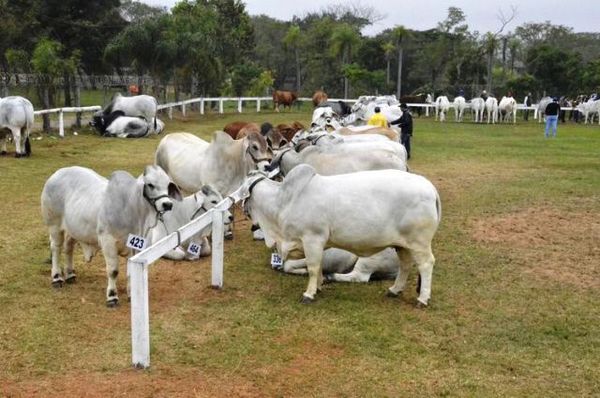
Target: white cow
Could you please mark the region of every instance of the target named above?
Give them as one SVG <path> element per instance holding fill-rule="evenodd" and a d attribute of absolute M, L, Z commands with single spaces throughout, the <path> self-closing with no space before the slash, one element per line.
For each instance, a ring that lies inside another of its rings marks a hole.
<path fill-rule="evenodd" d="M 155 130 L 157 127 L 156 116 L 158 103 L 155 97 L 147 95 L 140 95 L 129 97 L 123 97 L 120 93 L 116 93 L 113 97 L 109 105 L 104 109 L 103 113 L 107 115 L 117 111 L 122 111 L 125 116 L 140 117 L 151 123 Z"/>
<path fill-rule="evenodd" d="M 455 112 L 455 121 L 458 122 L 462 122 L 463 120 L 464 109 L 466 108 L 466 101 L 464 97 L 462 96 L 458 96 L 454 98 L 453 105 Z"/>
<path fill-rule="evenodd" d="M 205 213 L 223 200 L 222 196 L 216 189 L 209 185 L 204 185 L 201 190 L 178 201 L 173 202 L 173 206 L 172 210 L 164 214 L 161 221 L 155 227 L 151 229 L 149 239 L 150 243 L 154 243 L 171 233 L 177 230 L 191 221 Z M 195 234 L 194 236 L 184 241 L 176 248 L 164 255 L 163 257 L 174 260 L 193 260 L 198 257 L 186 251 L 192 241 L 201 247 L 199 256 L 203 257 L 211 254 L 211 249 L 210 244 L 207 238 L 211 232 L 211 227 L 209 226 Z M 230 224 L 233 220 L 232 214 L 227 210 L 224 215 L 225 225 Z"/>
<path fill-rule="evenodd" d="M 211 184 L 224 196 L 230 195 L 241 185 L 249 171 L 255 169 L 264 170 L 272 160 L 272 154 L 264 137 L 258 133 L 252 133 L 240 140 L 234 140 L 227 133 L 220 131 L 214 133 L 211 144 L 189 133 L 175 133 L 165 136 L 159 143 L 155 156 L 155 163 L 163 168 L 181 189 L 190 194 L 199 191 L 204 184 Z"/>
<path fill-rule="evenodd" d="M 0 151 L 0 155 L 5 155 L 7 152 L 7 134 L 2 131 L 6 129 L 11 131 L 16 150 L 15 157 L 21 157 L 30 156 L 31 150 L 29 136 L 34 120 L 34 111 L 33 106 L 30 101 L 25 98 L 18 96 L 11 96 L 0 99 L 0 140 L 2 140 L 2 145 Z"/>
<path fill-rule="evenodd" d="M 587 102 L 582 103 L 577 106 L 577 110 L 584 115 L 584 124 L 588 124 L 588 120 L 592 125 L 594 121 L 594 116 L 597 115 L 598 117 L 598 122 L 600 125 L 600 100 L 589 99 Z"/>
<path fill-rule="evenodd" d="M 311 303 L 322 283 L 322 261 L 324 249 L 331 247 L 343 249 L 364 257 L 373 255 L 388 247 L 396 248 L 400 263 L 408 267 L 414 260 L 417 264 L 422 283 L 418 300 L 419 307 L 427 305 L 431 291 L 431 281 L 434 259 L 431 249 L 431 243 L 441 218 L 441 204 L 436 188 L 422 176 L 397 170 L 376 170 L 332 176 L 319 176 L 310 165 L 300 165 L 293 169 L 281 184 L 261 176 L 252 176 L 245 183 L 249 196 L 245 204 L 246 212 L 263 228 L 266 246 L 276 248 L 284 260 L 306 258 L 309 280 L 307 289 L 303 295 L 303 302 Z M 400 271 L 393 286 L 389 290 L 390 295 L 397 296 L 404 289 L 408 273 Z"/>
<path fill-rule="evenodd" d="M 367 282 L 371 279 L 395 279 L 401 266 L 399 263 L 398 256 L 394 249 L 388 248 L 370 257 L 359 257 L 347 251 L 335 248 L 325 249 L 323 256 L 323 271 L 325 279 L 329 281 L 340 282 Z M 288 260 L 284 262 L 282 270 L 287 273 L 299 275 L 308 275 L 305 258 L 300 260 Z M 407 268 L 404 272 L 408 272 Z"/>
<path fill-rule="evenodd" d="M 301 164 L 308 164 L 315 168 L 320 175 L 332 175 L 350 173 L 358 171 L 388 169 L 407 170 L 406 159 L 406 151 L 401 144 L 389 142 L 389 144 L 395 144 L 400 148 L 395 148 L 384 142 L 373 142 L 371 143 L 341 143 L 326 145 L 309 146 L 298 153 L 292 149 L 281 151 L 274 159 L 269 169 L 280 168 L 281 174 L 285 176 L 294 168 Z"/>
<path fill-rule="evenodd" d="M 436 98 L 435 107 L 435 121 L 436 119 L 437 121 L 439 117 L 440 122 L 446 121 L 445 120 L 445 116 L 449 109 L 450 103 L 447 97 L 448 96 L 439 96 Z"/>
<path fill-rule="evenodd" d="M 513 97 L 509 97 L 503 96 L 499 103 L 498 108 L 499 113 L 502 117 L 502 122 L 510 122 L 512 116 L 513 124 L 516 123 L 517 103 Z"/>
<path fill-rule="evenodd" d="M 544 117 L 546 108 L 549 103 L 553 102 L 553 98 L 548 96 L 541 98 L 537 106 L 537 114 L 538 122 L 540 123 L 544 120 L 545 116 Z"/>
<path fill-rule="evenodd" d="M 479 123 L 483 122 L 483 114 L 485 107 L 485 101 L 480 97 L 476 97 L 478 98 L 474 98 L 470 101 L 472 113 L 474 114 L 474 121 L 475 123 Z"/>
<path fill-rule="evenodd" d="M 343 119 L 342 124 L 346 126 L 351 125 L 356 125 L 365 124 L 375 113 L 374 108 L 379 107 L 381 112 L 386 118 L 390 122 L 401 117 L 402 113 L 399 107 L 399 102 L 393 94 L 392 96 L 360 96 L 356 103 L 351 108 L 352 113 Z"/>
<path fill-rule="evenodd" d="M 498 121 L 498 102 L 496 98 L 491 96 L 489 96 L 485 101 L 485 108 L 487 115 L 487 123 L 489 124 L 490 122 L 494 124 Z"/>
<path fill-rule="evenodd" d="M 156 224 L 161 213 L 171 210 L 173 204 L 172 199 L 182 200 L 179 191 L 163 170 L 156 166 L 147 166 L 143 175 L 136 179 L 126 172 L 122 171 L 114 172 L 108 180 L 90 169 L 76 166 L 59 169 L 45 183 L 41 197 L 42 217 L 49 230 L 52 258 L 52 269 L 51 274 L 53 286 L 59 287 L 65 282 L 72 282 L 76 279 L 73 267 L 73 249 L 76 242 L 80 243 L 83 248 L 86 261 L 90 261 L 97 250 L 101 248 L 105 258 L 108 281 L 107 290 L 107 306 L 116 306 L 118 302 L 116 283 L 118 272 L 119 255 L 127 255 L 131 252 L 126 246 L 128 235 L 132 234 L 144 237 L 152 226 Z M 62 244 L 65 248 L 66 260 L 66 268 L 64 274 L 59 264 Z"/>
<path fill-rule="evenodd" d="M 106 136 L 124 138 L 135 138 L 146 137 L 152 134 L 160 134 L 164 129 L 164 124 L 161 120 L 156 118 L 156 128 L 153 128 L 152 123 L 138 117 L 121 116 L 112 121 L 103 134 Z"/>

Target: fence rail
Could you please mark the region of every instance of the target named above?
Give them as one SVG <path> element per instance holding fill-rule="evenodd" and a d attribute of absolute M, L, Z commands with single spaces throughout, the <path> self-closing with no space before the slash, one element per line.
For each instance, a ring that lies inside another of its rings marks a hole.
<path fill-rule="evenodd" d="M 244 103 L 252 102 L 256 102 L 256 112 L 261 112 L 262 104 L 266 102 L 272 102 L 272 97 L 198 97 L 171 103 L 159 104 L 157 108 L 159 111 L 166 110 L 168 115 L 169 119 L 173 119 L 173 109 L 179 107 L 182 115 L 186 118 L 188 107 L 199 103 L 199 114 L 204 115 L 207 102 L 218 102 L 218 114 L 225 114 L 225 108 L 224 104 L 227 102 L 237 102 L 236 111 L 243 114 L 244 107 Z M 48 109 L 35 111 L 34 115 L 52 114 L 57 112 L 59 121 L 58 129 L 60 137 L 64 137 L 64 113 L 74 113 L 95 112 L 103 108 L 97 104 L 96 106 L 78 107 L 68 107 Z M 435 108 L 435 104 L 427 103 L 409 103 L 408 106 L 415 108 L 425 108 L 425 115 L 429 116 L 430 110 Z M 529 107 L 522 105 L 517 105 L 517 111 L 530 110 L 534 112 L 534 119 L 538 119 L 538 105 L 535 104 Z M 358 99 L 344 99 L 332 98 L 328 100 L 333 102 L 342 101 L 349 103 L 355 103 Z M 306 97 L 302 97 L 297 100 L 310 102 L 313 99 Z M 560 110 L 571 111 L 576 108 L 568 107 L 564 107 Z M 470 104 L 466 103 L 466 109 L 470 109 Z M 453 107 L 451 103 L 450 107 Z"/>

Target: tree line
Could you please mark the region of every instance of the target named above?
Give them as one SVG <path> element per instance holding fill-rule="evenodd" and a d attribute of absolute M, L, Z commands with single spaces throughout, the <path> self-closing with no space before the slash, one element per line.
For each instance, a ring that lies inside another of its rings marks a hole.
<path fill-rule="evenodd" d="M 530 91 L 537 94 L 568 95 L 598 91 L 600 84 L 600 33 L 575 33 L 572 28 L 545 22 L 529 22 L 516 27 L 510 26 L 517 9 L 506 15 L 499 13 L 497 30 L 483 33 L 470 29 L 461 8 L 450 7 L 446 17 L 435 28 L 421 31 L 409 29 L 399 25 L 373 36 L 365 36 L 360 31 L 382 18 L 374 9 L 358 5 L 336 4 L 285 22 L 265 15 L 250 16 L 242 0 L 188 0 L 179 2 L 170 10 L 151 6 L 131 0 L 0 0 L 3 22 L 0 26 L 0 72 L 4 86 L 8 78 L 23 73 L 38 75 L 37 93 L 45 107 L 54 106 L 60 92 L 67 106 L 73 102 L 73 83 L 78 75 L 112 74 L 150 76 L 154 84 L 148 88 L 140 78 L 139 90 L 161 97 L 167 84 L 174 88 L 175 96 L 264 95 L 272 88 L 297 90 L 302 96 L 309 96 L 317 89 L 323 89 L 332 97 L 353 97 L 364 94 L 393 93 L 399 96 L 419 92 L 454 95 L 462 88 L 471 97 L 485 89 L 500 96 L 509 91 L 521 96 Z"/>

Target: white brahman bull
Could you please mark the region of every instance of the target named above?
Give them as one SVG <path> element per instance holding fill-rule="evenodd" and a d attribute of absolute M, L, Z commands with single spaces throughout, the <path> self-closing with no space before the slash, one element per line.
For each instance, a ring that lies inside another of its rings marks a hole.
<path fill-rule="evenodd" d="M 331 176 L 319 176 L 310 165 L 300 165 L 293 169 L 281 184 L 261 176 L 251 176 L 245 183 L 249 196 L 245 203 L 245 210 L 263 229 L 266 246 L 277 249 L 283 260 L 305 258 L 309 276 L 308 288 L 303 295 L 303 303 L 311 303 L 322 283 L 322 265 L 323 251 L 330 247 L 336 247 L 364 257 L 373 255 L 388 247 L 396 249 L 401 264 L 417 263 L 422 283 L 418 299 L 418 306 L 426 306 L 431 295 L 431 281 L 434 259 L 431 249 L 431 243 L 441 218 L 441 204 L 436 188 L 422 176 L 397 170 L 377 170 Z M 403 291 L 408 276 L 406 272 L 399 272 L 394 284 L 389 290 L 389 295 L 396 296 Z"/>
<path fill-rule="evenodd" d="M 204 184 L 210 184 L 214 187 L 224 196 L 230 195 L 241 185 L 249 171 L 256 169 L 265 170 L 272 159 L 272 154 L 264 137 L 259 133 L 252 132 L 242 139 L 234 140 L 226 132 L 218 131 L 213 134 L 212 142 L 208 142 L 189 133 L 175 133 L 165 136 L 158 145 L 155 156 L 155 163 L 163 168 L 171 177 L 176 184 L 188 194 L 199 191 Z"/>
<path fill-rule="evenodd" d="M 485 102 L 482 97 L 477 97 L 472 99 L 471 98 L 470 104 L 473 115 L 474 114 L 473 118 L 475 123 L 479 123 L 483 122 L 483 118 L 485 106 Z"/>
<path fill-rule="evenodd" d="M 352 113 L 346 117 L 342 119 L 342 125 L 346 126 L 353 125 L 363 125 L 367 123 L 370 118 L 374 115 L 376 106 L 380 108 L 380 112 L 384 115 L 389 122 L 397 119 L 401 117 L 402 113 L 399 107 L 399 103 L 395 96 L 381 96 L 377 97 L 373 96 L 360 96 L 356 103 L 351 108 Z"/>
<path fill-rule="evenodd" d="M 159 119 L 155 119 L 156 126 L 154 129 L 151 124 L 144 119 L 138 117 L 120 116 L 112 121 L 105 130 L 104 134 L 105 136 L 122 138 L 137 138 L 146 137 L 152 134 L 160 134 L 164 129 L 164 123 Z"/>
<path fill-rule="evenodd" d="M 588 124 L 588 120 L 592 125 L 594 121 L 594 116 L 597 115 L 598 117 L 598 122 L 600 125 L 600 100 L 589 99 L 589 100 L 585 102 L 578 105 L 577 109 L 584 117 L 584 124 Z"/>
<path fill-rule="evenodd" d="M 173 202 L 173 206 L 172 210 L 164 214 L 161 221 L 150 231 L 149 244 L 154 243 L 171 233 L 177 230 L 191 221 L 205 213 L 223 200 L 222 196 L 216 189 L 209 185 L 204 185 L 201 190 L 178 201 Z M 184 241 L 176 248 L 164 255 L 163 257 L 174 260 L 193 260 L 199 257 L 187 251 L 187 249 L 192 241 L 200 247 L 198 255 L 202 257 L 212 254 L 210 244 L 207 238 L 211 232 L 211 226 L 209 226 L 194 235 L 194 236 Z M 233 220 L 232 214 L 227 210 L 224 215 L 224 225 L 230 224 Z"/>
<path fill-rule="evenodd" d="M 388 248 L 370 257 L 359 257 L 345 250 L 335 248 L 325 249 L 323 256 L 323 262 L 322 269 L 325 279 L 329 281 L 340 282 L 367 282 L 372 279 L 395 279 L 402 264 L 399 264 L 398 256 L 394 249 Z M 284 262 L 282 271 L 287 273 L 299 275 L 308 275 L 305 258 L 300 260 L 288 260 Z M 403 272 L 409 272 L 408 268 L 404 268 Z"/>
<path fill-rule="evenodd" d="M 546 108 L 549 103 L 553 102 L 553 98 L 548 96 L 541 98 L 537 106 L 537 114 L 538 122 L 541 123 L 545 118 L 545 112 Z"/>
<path fill-rule="evenodd" d="M 450 105 L 450 103 L 447 97 L 448 96 L 439 96 L 436 98 L 435 105 L 435 121 L 436 119 L 437 121 L 439 117 L 440 122 L 444 122 L 445 121 L 446 113 L 448 112 Z"/>
<path fill-rule="evenodd" d="M 455 121 L 458 122 L 462 122 L 463 120 L 464 109 L 466 108 L 466 101 L 464 97 L 462 96 L 459 96 L 455 97 L 453 102 L 453 106 L 455 113 Z"/>
<path fill-rule="evenodd" d="M 2 145 L 0 151 L 0 155 L 6 155 L 7 151 L 7 145 L 8 134 L 6 130 L 9 130 L 12 135 L 16 150 L 15 157 L 21 157 L 30 156 L 31 152 L 31 148 L 29 136 L 34 120 L 34 111 L 33 106 L 30 101 L 25 98 L 18 96 L 11 96 L 0 99 L 0 140 L 2 140 Z"/>
<path fill-rule="evenodd" d="M 485 108 L 487 115 L 487 123 L 489 124 L 490 122 L 494 124 L 498 121 L 498 102 L 496 98 L 491 96 L 487 96 L 489 97 L 485 100 Z"/>
<path fill-rule="evenodd" d="M 96 128 L 103 134 L 106 129 L 114 120 L 120 116 L 126 116 L 143 118 L 153 130 L 158 130 L 158 124 L 156 118 L 158 103 L 155 97 L 147 95 L 141 95 L 129 97 L 123 97 L 120 93 L 116 93 L 109 104 L 103 110 L 98 112 L 94 115 L 93 120 L 90 125 Z"/>
<path fill-rule="evenodd" d="M 371 143 L 337 143 L 329 145 L 321 145 L 309 146 L 299 152 L 289 149 L 281 151 L 274 159 L 269 168 L 271 170 L 279 168 L 282 175 L 286 176 L 294 168 L 301 164 L 308 164 L 315 168 L 316 172 L 322 175 L 332 175 L 350 173 L 358 171 L 388 169 L 407 170 L 406 159 L 406 150 L 401 144 L 390 142 L 373 142 Z M 387 144 L 396 144 L 397 148 L 392 146 Z"/>
<path fill-rule="evenodd" d="M 501 121 L 506 122 L 510 122 L 512 116 L 513 124 L 516 123 L 517 101 L 513 97 L 509 97 L 503 96 L 499 103 L 498 108 L 499 116 L 501 116 Z"/>
<path fill-rule="evenodd" d="M 51 274 L 53 286 L 59 287 L 65 282 L 72 282 L 76 279 L 73 267 L 73 249 L 76 242 L 80 243 L 83 248 L 86 261 L 90 261 L 98 248 L 102 249 L 106 263 L 106 271 L 108 279 L 107 292 L 107 306 L 112 307 L 118 304 L 116 281 L 118 274 L 119 255 L 128 255 L 131 251 L 126 247 L 129 234 L 144 237 L 152 226 L 158 222 L 160 214 L 173 209 L 173 199 L 181 200 L 181 195 L 178 189 L 160 167 L 152 165 L 145 168 L 143 175 L 136 179 L 125 171 L 115 171 L 108 180 L 89 169 L 76 166 L 59 169 L 45 183 L 41 197 L 42 217 L 49 230 L 52 258 L 52 269 Z M 63 273 L 59 264 L 62 244 L 65 248 L 66 260 L 66 267 Z"/>

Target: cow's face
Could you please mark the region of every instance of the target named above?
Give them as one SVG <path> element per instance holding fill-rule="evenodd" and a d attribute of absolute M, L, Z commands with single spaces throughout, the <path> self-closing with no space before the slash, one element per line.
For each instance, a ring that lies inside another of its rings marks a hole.
<path fill-rule="evenodd" d="M 259 133 L 253 132 L 244 138 L 245 151 L 247 155 L 246 158 L 247 162 L 254 168 L 261 171 L 266 171 L 272 159 L 272 151 L 268 146 L 266 139 Z"/>
<path fill-rule="evenodd" d="M 173 199 L 179 201 L 183 198 L 178 188 L 170 179 L 161 167 L 153 165 L 146 167 L 143 175 L 144 191 L 144 196 L 154 207 L 156 211 L 160 213 L 170 211 L 173 206 Z"/>

